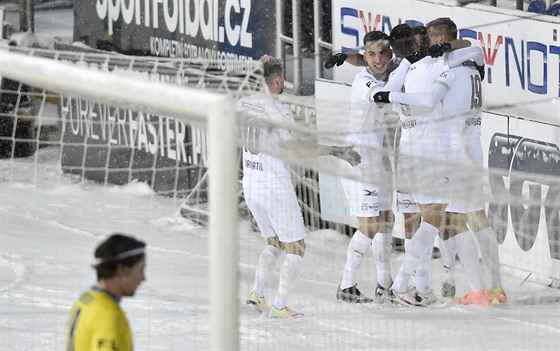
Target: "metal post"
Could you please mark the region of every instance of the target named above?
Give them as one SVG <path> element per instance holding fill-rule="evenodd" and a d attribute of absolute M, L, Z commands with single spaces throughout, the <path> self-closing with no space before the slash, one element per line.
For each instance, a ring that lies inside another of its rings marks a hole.
<path fill-rule="evenodd" d="M 301 93 L 302 83 L 302 67 L 301 44 L 301 19 L 300 14 L 301 4 L 301 0 L 292 0 L 292 26 L 293 48 L 293 67 L 294 72 L 293 87 L 294 93 L 297 95 Z"/>
<path fill-rule="evenodd" d="M 4 7 L 0 6 L 0 39 L 3 39 L 4 37 L 4 26 L 5 16 Z"/>
<path fill-rule="evenodd" d="M 237 137 L 237 129 L 236 118 L 232 102 L 224 99 L 219 103 L 211 105 L 208 120 L 209 184 L 209 205 L 210 209 L 209 224 L 209 243 L 210 265 L 209 269 L 210 283 L 210 316 L 209 320 L 210 330 L 210 350 L 239 350 L 239 341 L 238 322 L 239 318 L 238 279 L 238 191 L 237 176 L 238 172 Z"/>
<path fill-rule="evenodd" d="M 521 10 L 523 10 L 523 0 L 516 0 L 516 9 Z"/>
<path fill-rule="evenodd" d="M 284 25 L 283 21 L 284 11 L 283 0 L 275 0 L 276 26 L 276 57 L 280 59 L 284 60 L 283 53 L 283 42 L 282 38 L 284 30 Z"/>
<path fill-rule="evenodd" d="M 323 18 L 319 10 L 325 8 L 322 6 L 323 0 L 314 0 L 314 37 L 315 59 L 315 78 L 324 78 L 324 73 L 323 62 L 321 61 L 321 57 L 322 49 L 326 49 L 332 51 L 332 43 L 324 41 L 324 27 Z"/>
<path fill-rule="evenodd" d="M 34 32 L 34 0 L 20 0 L 20 9 L 19 13 L 20 17 L 20 30 L 23 32 Z"/>

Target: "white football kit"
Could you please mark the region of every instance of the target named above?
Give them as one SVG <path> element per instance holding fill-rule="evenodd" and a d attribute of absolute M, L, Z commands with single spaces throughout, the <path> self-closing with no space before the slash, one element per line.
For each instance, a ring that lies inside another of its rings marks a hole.
<path fill-rule="evenodd" d="M 360 180 L 344 178 L 340 179 L 350 207 L 350 215 L 358 217 L 379 217 L 379 211 L 386 211 L 391 209 L 391 193 L 390 189 L 391 179 L 383 164 L 383 142 L 387 121 L 387 115 L 389 111 L 389 106 L 378 107 L 371 99 L 376 92 L 383 90 L 385 82 L 377 79 L 370 73 L 369 68 L 365 68 L 356 75 L 352 84 L 350 112 L 347 120 L 348 132 L 345 139 L 346 145 L 355 145 L 354 150 L 361 154 L 361 164 L 348 170 L 357 176 Z M 352 167 L 347 164 L 343 167 Z"/>
<path fill-rule="evenodd" d="M 483 65 L 484 63 L 482 52 L 479 47 L 468 47 L 450 52 L 447 56 L 448 67 L 452 68 L 460 66 L 467 60 L 473 60 L 479 65 Z M 401 60 L 399 65 L 390 75 L 384 90 L 388 91 L 397 92 L 401 91 L 405 78 L 410 66 L 410 62 L 407 60 Z M 397 202 L 397 210 L 401 213 L 415 213 L 419 212 L 417 203 L 411 193 L 400 190 L 397 190 L 396 198 Z M 404 182 L 401 178 L 398 166 L 397 168 L 396 176 L 398 188 Z M 402 109 L 401 111 L 400 116 L 403 117 Z M 397 146 L 395 150 L 400 150 Z M 483 153 L 480 150 L 480 155 Z M 398 152 L 396 156 L 398 159 Z"/>
<path fill-rule="evenodd" d="M 448 118 L 447 122 L 447 160 L 450 164 L 450 188 L 452 197 L 446 209 L 447 212 L 468 213 L 485 209 L 481 174 L 483 169 L 482 150 L 480 139 L 482 116 L 482 82 L 477 68 L 464 66 L 450 69 L 448 82 L 450 89 L 442 100 L 442 106 L 444 113 Z M 470 95 L 471 99 L 465 99 L 466 95 Z"/>
<path fill-rule="evenodd" d="M 401 135 L 399 147 L 398 174 L 399 186 L 411 192 L 414 198 L 419 204 L 442 203 L 448 203 L 444 196 L 449 181 L 449 177 L 444 167 L 445 153 L 445 137 L 442 119 L 442 108 L 441 104 L 430 106 L 411 105 L 402 100 L 403 93 L 391 92 L 390 97 L 391 102 L 401 103 L 399 110 L 401 129 Z M 404 82 L 404 92 L 408 94 L 429 91 L 434 82 L 445 87 L 444 71 L 445 67 L 444 59 L 427 57 L 409 66 Z M 433 190 L 437 190 L 438 194 L 434 195 Z"/>
<path fill-rule="evenodd" d="M 246 145 L 243 149 L 243 190 L 246 203 L 257 223 L 263 237 L 272 237 L 277 235 L 282 242 L 289 243 L 304 239 L 306 234 L 302 215 L 291 178 L 290 170 L 282 160 L 261 150 L 283 150 L 292 138 L 291 132 L 286 129 L 272 127 L 268 128 L 271 124 L 295 122 L 290 108 L 274 98 L 261 94 L 240 99 L 237 104 L 237 109 L 248 120 L 242 131 L 242 137 Z"/>
<path fill-rule="evenodd" d="M 451 194 L 446 212 L 466 213 L 479 210 L 484 208 L 482 181 L 480 177 L 482 166 L 482 150 L 480 145 L 482 96 L 481 81 L 478 69 L 467 64 L 450 68 L 444 64 L 443 72 L 432 86 L 423 93 L 411 94 L 392 94 L 391 99 L 407 104 L 429 107 L 441 104 L 441 124 L 444 128 L 445 134 L 442 138 L 448 164 L 445 171 L 446 175 L 449 179 L 449 185 L 447 189 Z M 471 99 L 465 99 L 466 94 L 470 95 Z"/>

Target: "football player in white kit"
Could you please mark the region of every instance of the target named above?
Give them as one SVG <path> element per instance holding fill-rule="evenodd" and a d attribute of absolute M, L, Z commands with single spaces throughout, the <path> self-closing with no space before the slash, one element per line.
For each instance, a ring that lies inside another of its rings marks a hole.
<path fill-rule="evenodd" d="M 467 158 L 464 147 L 462 132 L 468 124 L 481 118 L 481 82 L 479 73 L 474 67 L 460 66 L 449 69 L 446 56 L 435 61 L 428 59 L 420 61 L 417 66 L 411 65 L 405 80 L 406 93 L 380 94 L 375 101 L 386 100 L 400 103 L 412 111 L 415 118 L 408 120 L 409 128 L 416 132 L 408 134 L 419 140 L 428 141 L 433 137 L 432 142 L 437 144 L 439 158 L 434 162 L 443 161 L 442 151 L 447 161 L 465 164 Z M 484 207 L 484 203 L 473 204 L 469 201 L 458 201 L 454 199 L 448 202 L 447 216 L 450 226 L 446 228 L 453 240 L 467 276 L 471 292 L 454 302 L 464 304 L 490 305 L 490 297 L 483 280 L 476 245 L 467 228 L 467 213 Z M 441 224 L 441 204 L 445 204 L 445 200 L 436 203 L 438 213 L 434 224 L 429 216 L 427 221 L 423 210 L 423 219 L 428 224 L 421 226 L 412 241 L 415 245 L 410 255 L 406 256 L 392 288 L 395 295 L 401 302 L 417 305 L 429 304 L 432 297 L 419 290 L 413 297 L 405 295 L 406 287 L 404 282 L 408 279 L 411 268 L 415 266 L 421 254 L 437 233 L 435 223 Z M 426 167 L 436 171 L 428 176 L 437 181 L 441 176 L 449 186 L 442 187 L 447 191 L 479 194 L 478 199 L 482 199 L 480 182 L 470 183 L 456 170 L 460 167 L 440 167 L 436 164 L 424 165 L 424 170 L 419 172 L 416 168 L 423 166 L 414 159 L 407 163 L 407 167 L 411 164 L 417 177 L 414 181 L 424 180 Z M 456 25 L 448 18 L 442 18 L 430 22 L 427 27 L 431 45 L 440 44 L 456 38 L 457 32 Z M 430 110 L 432 123 L 418 118 L 416 112 L 418 108 Z M 426 84 L 426 80 L 440 69 L 441 73 L 430 88 Z M 426 201 L 421 194 L 418 199 L 421 204 Z M 423 134 L 421 125 L 428 126 Z M 420 232 L 422 236 L 420 240 L 415 239 Z M 427 72 L 429 76 L 422 76 L 422 72 Z M 421 77 L 415 82 L 412 77 Z M 419 159 L 427 156 L 418 154 Z"/>
<path fill-rule="evenodd" d="M 272 318 L 296 317 L 302 315 L 287 307 L 288 298 L 300 271 L 305 250 L 304 239 L 306 235 L 302 215 L 291 178 L 289 167 L 279 158 L 266 153 L 266 149 L 280 152 L 287 149 L 295 150 L 306 156 L 332 155 L 346 161 L 354 166 L 360 163 L 360 155 L 350 147 L 318 145 L 298 138 L 293 132 L 277 125 L 295 122 L 291 109 L 276 99 L 283 92 L 284 82 L 284 71 L 281 61 L 266 54 L 261 60 L 263 64 L 263 75 L 266 83 L 259 94 L 240 99 L 236 106 L 243 124 L 242 135 L 244 144 L 243 153 L 243 191 L 247 205 L 256 221 L 262 236 L 267 239 L 267 245 L 260 254 L 256 270 L 254 284 L 247 303 L 256 306 L 261 313 L 268 312 L 268 316 Z M 271 307 L 266 303 L 265 294 L 267 278 L 283 250 L 286 254 L 280 275 L 277 293 Z"/>
<path fill-rule="evenodd" d="M 482 81 L 484 77 L 484 71 L 479 69 L 484 65 L 483 57 L 479 55 L 470 66 L 457 67 L 450 70 L 454 76 L 450 85 L 451 89 L 442 101 L 446 116 L 450 116 L 448 120 L 448 161 L 465 166 L 454 168 L 460 171 L 455 173 L 451 183 L 458 188 L 452 190 L 459 194 L 469 194 L 468 198 L 461 197 L 457 200 L 451 201 L 446 209 L 447 213 L 466 213 L 468 226 L 479 242 L 480 251 L 483 261 L 490 271 L 491 279 L 489 292 L 492 303 L 507 303 L 507 297 L 501 283 L 500 263 L 497 237 L 486 216 L 483 190 L 480 174 L 483 169 L 483 160 L 482 147 L 480 142 L 482 115 Z M 432 23 L 431 40 L 436 44 L 440 44 L 450 39 L 457 32 L 453 27 L 453 23 L 446 19 L 439 19 Z M 459 240 L 456 234 L 453 240 L 444 240 L 444 248 L 446 261 L 451 263 L 455 260 L 456 246 L 455 241 Z M 470 99 L 466 99 L 465 95 L 470 93 Z M 478 73 L 473 70 L 473 65 L 478 69 Z"/>
<path fill-rule="evenodd" d="M 376 297 L 380 299 L 384 297 L 392 283 L 390 264 L 392 245 L 392 230 L 394 218 L 391 208 L 391 176 L 385 169 L 383 162 L 383 143 L 390 106 L 378 107 L 372 100 L 373 95 L 384 87 L 393 53 L 390 47 L 389 35 L 379 31 L 365 33 L 363 40 L 364 46 L 364 59 L 368 66 L 356 75 L 352 84 L 350 113 L 347 120 L 348 132 L 345 143 L 354 146 L 361 156 L 361 164 L 353 169 L 358 179 L 340 178 L 348 202 L 351 215 L 358 219 L 358 228 L 352 237 L 347 249 L 347 255 L 342 280 L 336 294 L 337 299 L 349 302 L 362 303 L 374 301 L 357 288 L 356 276 L 368 249 L 372 248 L 377 271 L 377 286 L 375 292 Z"/>

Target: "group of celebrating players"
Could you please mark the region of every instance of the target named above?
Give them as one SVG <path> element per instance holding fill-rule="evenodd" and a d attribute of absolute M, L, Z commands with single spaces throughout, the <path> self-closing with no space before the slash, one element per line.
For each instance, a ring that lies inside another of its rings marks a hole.
<path fill-rule="evenodd" d="M 331 155 L 346 161 L 342 166 L 357 177 L 340 179 L 351 213 L 358 221 L 358 227 L 349 242 L 343 276 L 335 297 L 340 300 L 357 303 L 388 301 L 411 306 L 426 306 L 441 300 L 457 304 L 472 304 L 488 306 L 494 303 L 506 303 L 507 298 L 501 283 L 499 254 L 497 238 L 486 217 L 480 170 L 482 170 L 482 151 L 480 140 L 482 109 L 482 82 L 484 78 L 484 62 L 481 50 L 464 40 L 457 40 L 457 26 L 448 18 L 438 18 L 421 27 L 412 28 L 406 24 L 395 26 L 389 35 L 379 31 L 367 32 L 363 39 L 363 54 L 332 54 L 324 64 L 329 68 L 348 62 L 365 68 L 356 75 L 351 87 L 351 105 L 347 120 L 346 147 L 321 145 L 306 141 L 293 132 L 271 128 L 244 128 L 243 135 L 249 146 L 259 140 L 274 149 L 293 149 L 312 156 Z M 283 318 L 303 315 L 287 307 L 287 301 L 299 273 L 305 250 L 303 221 L 288 166 L 278 158 L 245 147 L 243 153 L 244 176 L 243 185 L 245 199 L 267 244 L 259 256 L 253 287 L 247 302 L 270 317 Z M 266 84 L 260 94 L 238 101 L 238 110 L 250 119 L 277 122 L 293 122 L 293 116 L 289 108 L 276 99 L 284 86 L 283 68 L 279 60 L 266 55 L 262 59 Z M 399 112 L 400 136 L 396 160 L 397 198 L 398 209 L 405 217 L 405 257 L 393 280 L 391 269 L 392 236 L 394 217 L 392 210 L 392 174 L 385 170 L 382 151 L 388 117 L 393 107 Z M 357 287 L 357 273 L 371 245 L 377 270 L 377 284 L 373 298 L 364 295 Z M 429 274 L 434 238 L 440 234 L 444 277 L 440 299 L 430 288 Z M 286 254 L 281 270 L 277 294 L 271 306 L 267 304 L 264 294 L 267 278 L 283 250 Z M 454 269 L 457 254 L 463 267 L 470 291 L 456 300 Z M 490 273 L 491 281 L 486 284 L 479 256 Z M 257 168 L 248 165 L 260 164 Z"/>

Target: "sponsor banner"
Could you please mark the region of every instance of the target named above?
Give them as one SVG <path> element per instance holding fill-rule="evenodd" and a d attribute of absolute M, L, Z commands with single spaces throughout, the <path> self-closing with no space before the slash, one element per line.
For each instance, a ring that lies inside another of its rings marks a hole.
<path fill-rule="evenodd" d="M 157 0 L 153 1 L 135 0 L 97 0 L 95 1 L 77 1 L 74 5 L 74 12 L 76 20 L 74 26 L 74 40 L 83 42 L 94 48 L 132 54 L 195 59 L 232 60 L 244 61 L 257 59 L 265 53 L 274 53 L 276 43 L 275 0 Z"/>
<path fill-rule="evenodd" d="M 485 164 L 494 171 L 487 180 L 494 202 L 487 207 L 488 217 L 498 237 L 502 263 L 529 271 L 557 278 L 560 276 L 560 127 L 521 119 L 489 114 L 485 114 L 483 118 L 481 142 L 484 150 Z"/>
<path fill-rule="evenodd" d="M 207 162 L 206 133 L 199 129 L 185 124 L 181 121 L 174 118 L 133 111 L 61 95 L 60 106 L 64 133 L 61 165 L 63 170 L 81 175 L 86 178 L 102 182 L 108 182 L 116 184 L 125 184 L 135 179 L 149 183 L 156 192 L 178 195 L 194 188 L 205 171 Z"/>
<path fill-rule="evenodd" d="M 482 131 L 481 142 L 483 150 L 485 167 L 492 170 L 491 174 L 482 181 L 487 196 L 492 196 L 493 202 L 487 206 L 488 217 L 499 239 L 501 259 L 503 264 L 556 279 L 560 277 L 560 126 L 485 112 L 482 119 Z M 317 126 L 320 136 L 322 131 L 343 130 L 345 111 L 349 111 L 350 87 L 344 83 L 316 80 Z M 349 216 L 347 201 L 338 177 L 320 173 L 321 218 L 325 220 L 350 225 L 356 227 L 357 223 L 355 219 Z M 395 217 L 394 236 L 404 238 L 403 216 L 398 213 Z M 395 202 L 392 210 L 397 213 Z"/>
<path fill-rule="evenodd" d="M 560 62 L 560 40 L 558 36 L 560 17 L 547 16 L 529 17 L 512 15 L 518 11 L 509 11 L 507 15 L 483 10 L 480 5 L 475 8 L 450 6 L 410 0 L 387 1 L 333 0 L 333 51 L 352 52 L 358 51 L 361 46 L 364 34 L 372 30 L 380 30 L 389 34 L 393 27 L 401 23 L 408 23 L 412 26 L 424 24 L 438 17 L 449 17 L 457 23 L 460 38 L 466 39 L 482 49 L 486 66 L 486 78 L 484 82 L 485 102 L 487 109 L 497 112 L 558 124 L 560 119 Z M 335 68 L 334 79 L 350 83 L 358 69 L 346 64 Z"/>

